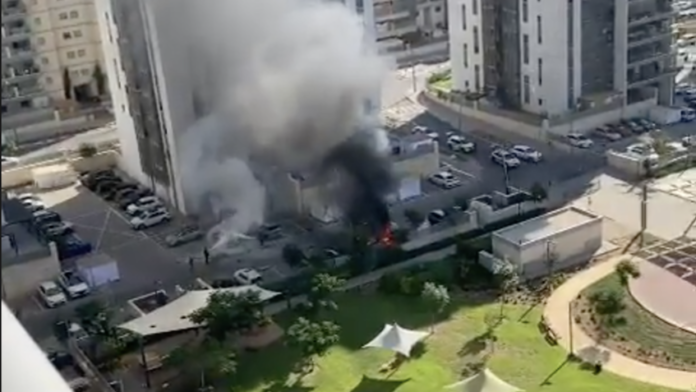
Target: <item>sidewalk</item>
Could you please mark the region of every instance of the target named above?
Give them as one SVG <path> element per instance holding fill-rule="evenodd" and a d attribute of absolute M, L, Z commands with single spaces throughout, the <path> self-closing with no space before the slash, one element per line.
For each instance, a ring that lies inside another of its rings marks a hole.
<path fill-rule="evenodd" d="M 550 326 L 559 338 L 558 343 L 570 352 L 570 332 L 567 324 L 571 318 L 569 312 L 569 304 L 586 287 L 613 272 L 616 265 L 624 257 L 618 257 L 595 266 L 572 277 L 554 292 L 548 300 L 543 314 Z M 634 379 L 642 382 L 691 392 L 696 384 L 696 373 L 667 369 L 646 364 L 612 351 L 609 360 L 603 367 L 606 370 L 624 377 Z M 581 328 L 573 323 L 572 327 L 573 347 L 576 350 L 591 346 L 598 346 L 596 342 L 586 335 Z"/>

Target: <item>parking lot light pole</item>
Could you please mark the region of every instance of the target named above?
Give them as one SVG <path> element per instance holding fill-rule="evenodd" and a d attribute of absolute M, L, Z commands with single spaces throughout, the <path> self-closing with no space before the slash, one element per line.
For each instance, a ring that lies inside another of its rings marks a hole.
<path fill-rule="evenodd" d="M 504 161 L 503 164 L 504 177 L 505 195 L 509 194 L 510 185 L 509 170 L 508 166 Z"/>

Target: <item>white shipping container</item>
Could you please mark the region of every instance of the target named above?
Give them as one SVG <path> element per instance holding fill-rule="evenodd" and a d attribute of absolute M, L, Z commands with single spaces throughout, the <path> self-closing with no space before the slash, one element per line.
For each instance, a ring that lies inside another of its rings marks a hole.
<path fill-rule="evenodd" d="M 681 122 L 681 115 L 682 117 L 681 109 L 677 108 L 673 108 L 660 106 L 656 106 L 658 107 L 651 108 L 649 114 L 650 119 L 656 123 L 662 125 L 668 125 L 677 123 Z"/>

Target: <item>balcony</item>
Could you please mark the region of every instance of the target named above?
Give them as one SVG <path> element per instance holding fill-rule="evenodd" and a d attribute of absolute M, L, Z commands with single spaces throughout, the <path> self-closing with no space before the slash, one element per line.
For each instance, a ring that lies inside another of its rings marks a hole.
<path fill-rule="evenodd" d="M 384 1 L 376 0 L 374 6 L 374 18 L 377 23 L 381 23 L 404 18 L 412 17 L 412 14 L 416 12 L 416 8 L 401 2 Z"/>
<path fill-rule="evenodd" d="M 628 35 L 628 49 L 646 45 L 652 43 L 658 42 L 663 40 L 668 41 L 666 40 L 672 41 L 676 35 L 674 31 L 670 28 L 664 29 L 646 29 L 635 32 Z"/>
<path fill-rule="evenodd" d="M 674 57 L 675 53 L 671 51 L 667 50 L 668 51 L 653 51 L 640 53 L 636 55 L 629 55 L 627 63 L 629 68 L 635 68 L 640 66 L 667 59 Z"/>
<path fill-rule="evenodd" d="M 668 67 L 663 69 L 654 71 L 646 74 L 628 78 L 627 83 L 629 89 L 642 88 L 664 80 L 665 79 L 673 78 L 680 70 L 679 68 L 675 67 Z"/>
<path fill-rule="evenodd" d="M 44 93 L 43 89 L 37 86 L 28 87 L 24 87 L 12 86 L 13 87 L 3 88 L 2 95 L 2 99 L 3 103 L 12 101 L 30 99 L 43 95 Z"/>
<path fill-rule="evenodd" d="M 29 27 L 25 26 L 19 27 L 2 27 L 1 31 L 2 35 L 2 41 L 7 42 L 13 42 L 22 40 L 26 40 L 30 39 L 31 31 Z"/>
<path fill-rule="evenodd" d="M 21 49 L 12 49 L 8 47 L 4 47 L 2 53 L 2 58 L 4 62 L 11 63 L 18 61 L 24 61 L 29 60 L 34 58 L 35 52 L 29 48 Z"/>
<path fill-rule="evenodd" d="M 4 0 L 2 4 L 2 8 L 3 24 L 15 20 L 20 19 L 26 16 L 27 10 L 25 6 L 21 2 L 17 1 L 10 1 L 6 2 Z"/>
<path fill-rule="evenodd" d="M 28 66 L 30 67 L 16 68 L 8 67 L 3 73 L 3 81 L 7 83 L 14 83 L 38 77 L 40 72 L 39 68 L 35 66 Z"/>
<path fill-rule="evenodd" d="M 677 11 L 670 9 L 663 9 L 659 10 L 656 10 L 652 12 L 646 12 L 633 16 L 629 16 L 628 25 L 629 27 L 633 27 L 670 19 L 674 18 L 678 15 Z"/>

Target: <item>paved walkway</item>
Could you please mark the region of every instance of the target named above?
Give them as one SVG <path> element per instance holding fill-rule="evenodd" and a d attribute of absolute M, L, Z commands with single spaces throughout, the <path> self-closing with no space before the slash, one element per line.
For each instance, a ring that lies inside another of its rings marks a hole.
<path fill-rule="evenodd" d="M 554 292 L 548 300 L 544 313 L 547 321 L 559 338 L 559 344 L 570 352 L 570 332 L 567 323 L 572 319 L 569 314 L 569 304 L 583 289 L 612 272 L 622 257 L 618 257 L 595 266 L 572 277 Z M 618 375 L 647 383 L 685 391 L 692 391 L 696 383 L 696 373 L 667 369 L 649 365 L 627 357 L 612 351 L 609 359 L 603 368 Z M 573 347 L 576 351 L 586 347 L 597 346 L 596 342 L 586 335 L 581 328 L 573 323 L 572 327 Z"/>

